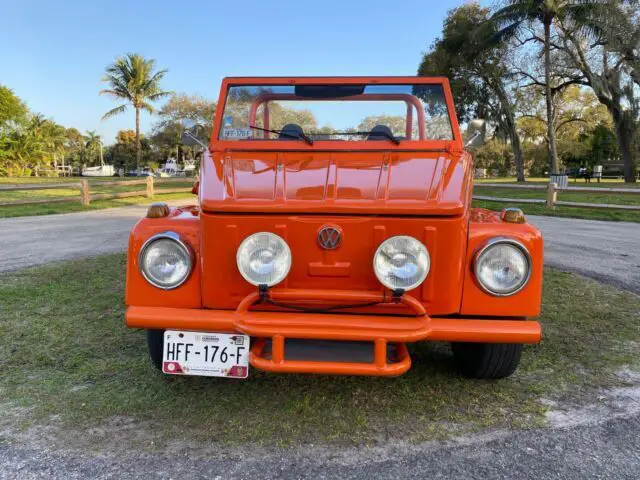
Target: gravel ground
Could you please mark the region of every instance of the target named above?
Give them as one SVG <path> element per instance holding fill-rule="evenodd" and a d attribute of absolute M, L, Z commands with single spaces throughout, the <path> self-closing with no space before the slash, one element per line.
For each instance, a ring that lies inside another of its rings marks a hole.
<path fill-rule="evenodd" d="M 265 451 L 259 447 L 242 451 L 215 452 L 208 458 L 192 458 L 187 451 L 174 451 L 169 454 L 104 453 L 91 455 L 19 446 L 0 445 L 0 478 L 111 479 L 127 478 L 236 479 L 272 478 L 291 479 L 393 479 L 401 478 L 528 479 L 558 479 L 573 478 L 638 479 L 640 473 L 640 386 L 615 389 L 600 396 L 599 403 L 573 410 L 552 411 L 549 417 L 550 428 L 530 430 L 492 432 L 443 442 L 431 442 L 419 445 L 392 444 L 386 447 L 350 449 L 307 447 Z"/>

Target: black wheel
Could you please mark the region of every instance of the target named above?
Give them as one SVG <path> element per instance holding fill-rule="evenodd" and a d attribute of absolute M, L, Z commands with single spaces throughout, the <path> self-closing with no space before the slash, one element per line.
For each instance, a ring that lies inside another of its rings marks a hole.
<path fill-rule="evenodd" d="M 452 343 L 452 349 L 455 361 L 459 370 L 464 375 L 471 378 L 482 379 L 498 379 L 508 377 L 515 371 L 519 364 L 523 348 L 523 344 L 491 343 Z"/>
<path fill-rule="evenodd" d="M 163 350 L 164 334 L 164 330 L 147 330 L 147 341 L 149 356 L 153 364 L 158 370 L 162 371 Z"/>

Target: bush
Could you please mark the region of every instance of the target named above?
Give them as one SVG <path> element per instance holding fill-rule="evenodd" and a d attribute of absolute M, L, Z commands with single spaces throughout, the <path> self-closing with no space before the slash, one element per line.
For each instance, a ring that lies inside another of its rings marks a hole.
<path fill-rule="evenodd" d="M 514 156 L 510 146 L 497 140 L 493 139 L 484 144 L 484 145 L 473 150 L 474 163 L 476 168 L 485 168 L 502 176 L 506 176 L 514 165 Z"/>

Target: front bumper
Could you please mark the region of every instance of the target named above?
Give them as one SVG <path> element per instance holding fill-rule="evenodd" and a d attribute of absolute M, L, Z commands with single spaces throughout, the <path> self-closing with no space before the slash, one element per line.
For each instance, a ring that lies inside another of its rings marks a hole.
<path fill-rule="evenodd" d="M 420 303 L 408 294 L 397 300 L 414 312 L 414 316 L 395 316 L 319 313 L 255 311 L 249 310 L 260 298 L 257 292 L 246 297 L 235 311 L 133 306 L 128 307 L 126 314 L 126 325 L 133 328 L 186 330 L 220 332 L 239 332 L 255 338 L 250 352 L 250 362 L 253 367 L 264 371 L 282 372 L 392 376 L 400 375 L 410 368 L 411 360 L 405 344 L 424 340 L 458 342 L 515 343 L 539 343 L 541 336 L 540 324 L 535 321 L 465 318 L 429 317 Z M 318 339 L 338 341 L 366 341 L 374 344 L 374 359 L 372 363 L 319 362 L 287 359 L 285 353 L 285 341 L 287 339 Z M 359 302 L 371 302 L 392 303 L 392 298 L 381 292 L 320 291 L 283 290 L 268 292 L 271 299 L 286 302 L 317 301 L 354 303 Z M 388 358 L 387 344 L 395 345 L 396 357 L 392 360 Z M 271 341 L 270 356 L 265 356 L 264 351 L 267 340 Z"/>

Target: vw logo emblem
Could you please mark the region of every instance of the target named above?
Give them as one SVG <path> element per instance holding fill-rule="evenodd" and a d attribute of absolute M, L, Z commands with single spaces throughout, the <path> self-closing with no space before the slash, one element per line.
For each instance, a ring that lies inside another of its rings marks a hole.
<path fill-rule="evenodd" d="M 329 226 L 325 226 L 320 229 L 317 236 L 318 242 L 320 246 L 324 249 L 331 250 L 337 248 L 341 243 L 342 235 L 339 229 L 335 227 Z"/>

